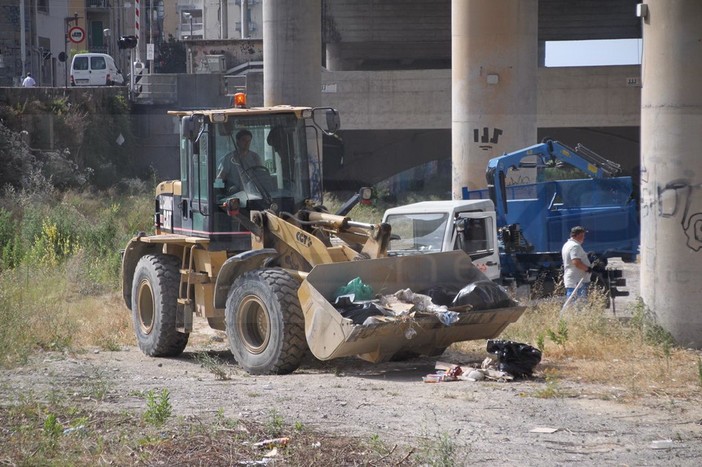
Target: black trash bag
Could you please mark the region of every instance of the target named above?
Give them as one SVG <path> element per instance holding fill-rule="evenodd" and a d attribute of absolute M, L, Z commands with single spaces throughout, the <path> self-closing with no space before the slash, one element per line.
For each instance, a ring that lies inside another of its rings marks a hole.
<path fill-rule="evenodd" d="M 457 288 L 452 288 L 441 286 L 435 286 L 420 292 L 421 294 L 429 296 L 434 304 L 441 306 L 450 306 L 455 297 L 458 293 Z"/>
<path fill-rule="evenodd" d="M 498 370 L 503 371 L 512 375 L 516 378 L 527 377 L 532 376 L 533 371 L 536 366 L 541 360 L 541 351 L 527 344 L 510 341 L 496 340 L 487 340 L 487 352 L 498 356 Z"/>
<path fill-rule="evenodd" d="M 455 297 L 450 307 L 457 307 L 470 305 L 473 310 L 482 310 L 509 307 L 514 306 L 515 302 L 509 296 L 506 290 L 498 284 L 490 280 L 478 280 L 462 288 Z"/>
<path fill-rule="evenodd" d="M 382 307 L 372 302 L 365 302 L 359 303 L 349 302 L 345 303 L 343 301 L 340 305 L 336 305 L 337 311 L 345 318 L 351 319 L 354 324 L 363 324 L 368 317 L 375 316 L 384 315 Z"/>

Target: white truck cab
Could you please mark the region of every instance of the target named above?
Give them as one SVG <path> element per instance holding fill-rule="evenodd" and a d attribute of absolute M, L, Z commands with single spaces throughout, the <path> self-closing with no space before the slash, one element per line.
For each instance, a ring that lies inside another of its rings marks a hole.
<path fill-rule="evenodd" d="M 474 265 L 492 280 L 500 280 L 500 264 L 495 211 L 492 201 L 488 199 L 474 200 L 425 201 L 388 209 L 384 214 L 382 221 L 391 225 L 392 235 L 387 255 L 396 256 L 429 253 L 459 249 L 463 250 L 470 255 Z"/>
<path fill-rule="evenodd" d="M 120 72 L 116 66 L 113 58 L 109 55 L 101 53 L 79 53 L 74 56 L 71 63 L 71 86 L 101 86 L 120 85 L 124 84 L 124 79 Z"/>

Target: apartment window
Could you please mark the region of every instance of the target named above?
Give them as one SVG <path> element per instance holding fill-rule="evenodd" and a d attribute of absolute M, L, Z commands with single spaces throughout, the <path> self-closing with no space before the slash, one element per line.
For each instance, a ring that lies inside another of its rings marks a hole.
<path fill-rule="evenodd" d="M 40 12 L 48 14 L 49 12 L 49 0 L 37 0 L 37 11 Z"/>

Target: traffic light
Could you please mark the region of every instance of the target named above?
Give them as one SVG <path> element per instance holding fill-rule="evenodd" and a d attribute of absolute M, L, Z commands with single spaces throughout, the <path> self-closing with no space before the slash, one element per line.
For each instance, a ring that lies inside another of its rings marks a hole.
<path fill-rule="evenodd" d="M 138 40 L 136 36 L 132 35 L 127 35 L 129 36 L 121 36 L 118 41 L 118 48 L 121 49 L 132 49 L 136 47 L 138 42 Z"/>

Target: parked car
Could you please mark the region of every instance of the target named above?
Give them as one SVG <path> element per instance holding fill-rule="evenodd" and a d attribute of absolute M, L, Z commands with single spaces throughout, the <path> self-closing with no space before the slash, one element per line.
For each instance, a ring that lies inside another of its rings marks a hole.
<path fill-rule="evenodd" d="M 107 54 L 97 53 L 79 53 L 73 57 L 71 65 L 71 86 L 85 86 L 120 85 L 124 84 L 124 79 L 120 71 L 116 66 L 113 58 Z"/>

